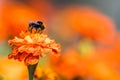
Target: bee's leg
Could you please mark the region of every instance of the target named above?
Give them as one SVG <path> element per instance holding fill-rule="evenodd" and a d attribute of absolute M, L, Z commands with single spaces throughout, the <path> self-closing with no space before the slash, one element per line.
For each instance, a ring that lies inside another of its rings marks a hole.
<path fill-rule="evenodd" d="M 32 31 L 33 27 L 31 26 L 29 26 L 28 29 L 28 31 L 32 33 Z"/>
<path fill-rule="evenodd" d="M 41 30 L 41 28 L 37 28 L 36 31 L 36 33 L 39 33 Z"/>

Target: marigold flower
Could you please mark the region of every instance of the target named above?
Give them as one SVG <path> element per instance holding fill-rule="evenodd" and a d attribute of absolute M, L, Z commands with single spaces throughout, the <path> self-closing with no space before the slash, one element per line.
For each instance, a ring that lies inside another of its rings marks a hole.
<path fill-rule="evenodd" d="M 32 65 L 38 63 L 39 57 L 43 57 L 47 54 L 46 53 L 50 52 L 56 55 L 59 55 L 60 49 L 60 44 L 55 43 L 55 41 L 50 39 L 46 34 L 40 33 L 42 34 L 38 33 L 34 33 L 26 32 L 22 31 L 20 34 L 20 37 L 16 37 L 13 39 L 8 41 L 9 45 L 12 46 L 13 46 L 12 51 L 12 53 L 8 55 L 9 60 L 10 59 L 13 58 L 18 60 L 20 61 L 24 60 L 25 64 L 28 65 Z"/>
<path fill-rule="evenodd" d="M 60 24 L 62 23 L 66 26 L 64 27 L 68 26 L 71 30 L 76 32 L 81 36 L 88 39 L 91 39 L 96 42 L 102 44 L 108 44 L 112 43 L 115 39 L 116 34 L 116 30 L 114 22 L 110 17 L 104 14 L 98 10 L 93 7 L 89 6 L 69 6 L 64 9 L 63 10 L 61 13 L 59 13 L 60 18 L 58 17 L 60 20 L 59 22 L 61 22 Z"/>

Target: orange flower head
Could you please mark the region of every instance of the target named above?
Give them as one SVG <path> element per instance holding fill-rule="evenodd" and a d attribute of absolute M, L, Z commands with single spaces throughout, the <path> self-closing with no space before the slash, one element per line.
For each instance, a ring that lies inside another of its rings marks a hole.
<path fill-rule="evenodd" d="M 60 44 L 55 43 L 55 41 L 50 39 L 46 34 L 41 33 L 37 32 L 37 28 L 35 33 L 35 30 L 34 32 L 32 31 L 23 31 L 20 33 L 20 37 L 16 37 L 13 39 L 8 41 L 9 45 L 13 47 L 12 49 L 12 53 L 8 55 L 9 60 L 10 59 L 13 58 L 18 60 L 20 61 L 24 60 L 25 64 L 28 65 L 32 65 L 38 63 L 39 57 L 43 57 L 47 54 L 46 53 L 50 52 L 56 55 L 59 55 L 60 49 Z"/>
<path fill-rule="evenodd" d="M 98 10 L 92 7 L 88 6 L 69 6 L 71 7 L 67 7 L 65 10 L 64 9 L 62 14 L 64 14 L 63 19 L 65 19 L 64 22 L 66 22 L 67 25 L 74 30 L 84 37 L 87 38 L 91 39 L 99 43 L 106 44 L 108 44 L 114 41 L 116 34 L 116 30 L 114 22 L 110 17 L 104 14 Z"/>

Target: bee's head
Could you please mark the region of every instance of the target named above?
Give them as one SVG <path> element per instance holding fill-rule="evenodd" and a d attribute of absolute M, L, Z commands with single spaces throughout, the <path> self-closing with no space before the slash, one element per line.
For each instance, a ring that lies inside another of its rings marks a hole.
<path fill-rule="evenodd" d="M 42 31 L 43 30 L 45 29 L 44 23 L 43 25 L 43 22 L 39 21 L 38 21 L 37 22 L 39 25 Z"/>

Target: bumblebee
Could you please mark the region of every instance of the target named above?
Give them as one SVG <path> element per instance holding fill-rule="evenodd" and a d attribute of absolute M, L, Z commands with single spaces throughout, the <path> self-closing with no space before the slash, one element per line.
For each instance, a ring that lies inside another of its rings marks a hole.
<path fill-rule="evenodd" d="M 36 31 L 36 33 L 38 33 L 42 32 L 45 28 L 45 25 L 44 27 L 43 22 L 39 21 L 35 22 L 31 22 L 29 23 L 28 32 L 29 30 L 32 34 L 32 30 L 35 29 Z"/>

